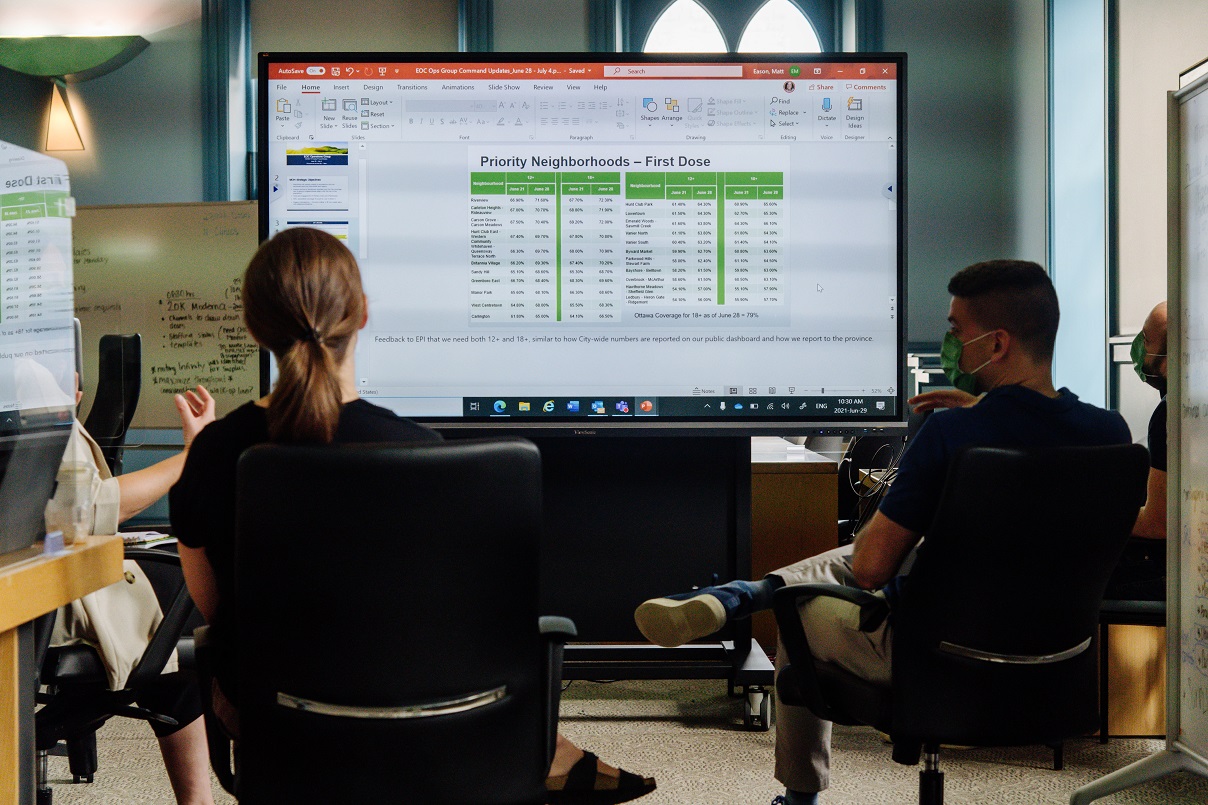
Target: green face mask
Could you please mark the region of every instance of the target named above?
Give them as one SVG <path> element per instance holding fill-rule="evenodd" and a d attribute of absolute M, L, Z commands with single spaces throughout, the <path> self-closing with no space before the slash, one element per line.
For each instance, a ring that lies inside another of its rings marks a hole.
<path fill-rule="evenodd" d="M 1150 357 L 1161 358 L 1167 356 L 1163 353 L 1147 353 L 1143 333 L 1138 333 L 1131 344 L 1131 362 L 1138 376 L 1142 381 L 1159 389 L 1165 393 L 1165 379 L 1161 375 L 1145 371 L 1145 358 Z"/>
<path fill-rule="evenodd" d="M 989 331 L 966 342 L 962 342 L 951 332 L 946 333 L 941 346 L 940 359 L 941 367 L 953 387 L 970 394 L 976 394 L 976 381 L 975 374 L 990 362 L 989 360 L 970 372 L 966 372 L 958 368 L 964 345 L 977 341 L 989 335 L 995 331 Z"/>

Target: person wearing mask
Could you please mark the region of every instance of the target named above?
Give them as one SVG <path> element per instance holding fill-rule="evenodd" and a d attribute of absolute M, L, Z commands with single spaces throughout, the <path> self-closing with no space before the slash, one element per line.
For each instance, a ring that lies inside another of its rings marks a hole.
<path fill-rule="evenodd" d="M 1139 514 L 1130 539 L 1107 587 L 1105 600 L 1143 600 L 1164 601 L 1166 596 L 1167 452 L 1167 302 L 1161 302 L 1151 310 L 1131 347 L 1131 363 L 1139 379 L 1159 392 L 1160 399 L 1150 419 L 1148 427 L 1148 446 L 1150 457 L 1146 502 Z"/>
<path fill-rule="evenodd" d="M 859 608 L 847 602 L 823 596 L 802 606 L 801 619 L 816 660 L 835 664 L 876 684 L 890 685 L 893 608 L 911 582 L 908 572 L 917 551 L 928 551 L 927 543 L 919 541 L 937 509 L 950 463 L 960 449 L 967 446 L 1036 447 L 1121 444 L 1131 441 L 1127 426 L 1120 415 L 1082 402 L 1070 390 L 1053 388 L 1051 365 L 1059 317 L 1058 301 L 1051 281 L 1041 266 L 1027 261 L 997 260 L 972 265 L 958 272 L 947 285 L 951 300 L 941 359 L 947 376 L 958 392 L 946 396 L 945 402 L 977 400 L 975 404 L 938 411 L 927 419 L 902 456 L 897 475 L 870 521 L 857 533 L 854 543 L 775 571 L 760 581 L 738 581 L 644 602 L 635 611 L 637 626 L 650 641 L 666 646 L 678 645 L 717 631 L 728 621 L 771 606 L 773 592 L 784 585 L 811 582 L 832 583 L 879 591 L 888 600 L 891 616 L 873 631 L 858 630 Z M 788 805 L 814 804 L 829 783 L 831 725 L 803 707 L 781 705 L 778 711 L 775 776 L 787 789 L 776 801 Z M 939 405 L 938 397 L 911 400 L 922 406 Z M 782 646 L 777 653 L 778 665 L 785 660 Z"/>
<path fill-rule="evenodd" d="M 231 645 L 226 607 L 231 597 L 235 569 L 236 463 L 247 448 L 265 442 L 305 443 L 426 442 L 441 440 L 439 433 L 359 398 L 353 361 L 358 334 L 368 321 L 368 307 L 355 257 L 340 241 L 323 231 L 293 227 L 279 233 L 260 247 L 247 268 L 241 290 L 246 327 L 256 342 L 274 354 L 280 374 L 270 395 L 239 407 L 201 432 L 194 442 L 182 474 L 170 493 L 171 527 L 181 543 L 181 557 L 190 593 L 211 627 L 212 638 L 220 649 L 216 664 L 215 712 L 236 738 L 238 693 L 231 687 L 230 655 L 239 648 Z M 628 801 L 654 790 L 655 781 L 606 765 L 559 734 L 546 784 L 551 802 L 598 803 Z"/>

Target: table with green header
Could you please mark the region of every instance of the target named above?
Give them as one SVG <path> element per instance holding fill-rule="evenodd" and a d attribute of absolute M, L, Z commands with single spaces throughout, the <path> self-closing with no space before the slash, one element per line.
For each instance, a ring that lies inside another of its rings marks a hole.
<path fill-rule="evenodd" d="M 597 172 L 472 172 L 470 194 L 470 323 L 616 322 L 664 310 L 732 311 L 786 306 L 788 299 L 786 234 L 788 210 L 783 172 L 663 171 Z"/>

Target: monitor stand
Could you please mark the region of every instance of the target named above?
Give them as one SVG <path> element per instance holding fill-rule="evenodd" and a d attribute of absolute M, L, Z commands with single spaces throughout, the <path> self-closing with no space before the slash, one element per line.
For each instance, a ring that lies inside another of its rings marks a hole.
<path fill-rule="evenodd" d="M 535 437 L 543 459 L 545 528 L 542 545 L 541 613 L 573 618 L 582 642 L 567 645 L 563 673 L 564 679 L 726 679 L 732 696 L 746 696 L 745 722 L 751 729 L 768 729 L 773 666 L 751 634 L 750 620 L 736 621 L 705 641 L 671 649 L 649 645 L 634 626 L 633 611 L 644 599 L 750 576 L 751 448 L 749 436 Z"/>

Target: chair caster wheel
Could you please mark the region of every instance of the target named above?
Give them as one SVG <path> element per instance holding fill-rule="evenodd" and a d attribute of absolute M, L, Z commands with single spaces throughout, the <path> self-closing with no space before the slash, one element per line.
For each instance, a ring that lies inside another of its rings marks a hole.
<path fill-rule="evenodd" d="M 38 790 L 36 794 L 36 805 L 52 805 L 53 797 L 53 791 L 48 786 L 47 788 Z"/>
<path fill-rule="evenodd" d="M 749 686 L 747 690 L 747 695 L 745 705 L 745 725 L 749 730 L 758 731 L 768 731 L 770 727 L 770 709 L 771 693 L 758 686 Z"/>

